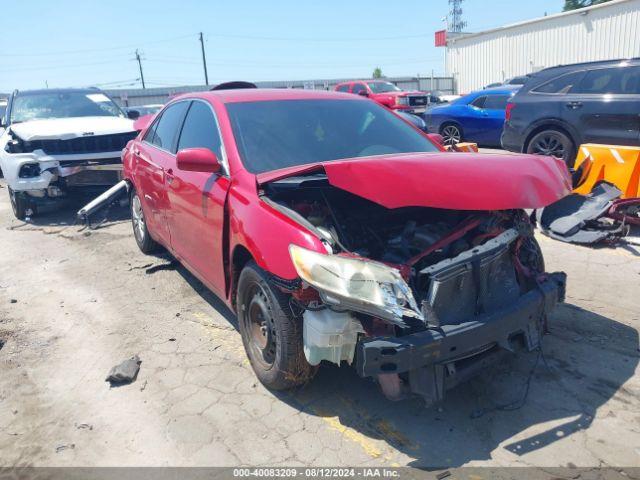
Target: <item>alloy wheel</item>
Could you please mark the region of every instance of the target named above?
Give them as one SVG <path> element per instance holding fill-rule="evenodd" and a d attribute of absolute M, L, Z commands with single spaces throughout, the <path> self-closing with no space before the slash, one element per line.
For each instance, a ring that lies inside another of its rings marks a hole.
<path fill-rule="evenodd" d="M 538 137 L 533 144 L 531 149 L 531 153 L 541 155 L 552 156 L 564 159 L 566 154 L 566 146 L 560 136 L 553 132 L 550 132 Z"/>
<path fill-rule="evenodd" d="M 442 134 L 443 140 L 445 145 L 455 145 L 461 141 L 461 134 L 460 130 L 457 126 L 453 125 L 446 125 L 442 130 Z"/>
<path fill-rule="evenodd" d="M 143 243 L 145 239 L 146 232 L 146 228 L 143 210 L 142 209 L 140 200 L 138 196 L 134 195 L 132 199 L 132 219 L 134 231 L 134 234 L 139 243 Z"/>

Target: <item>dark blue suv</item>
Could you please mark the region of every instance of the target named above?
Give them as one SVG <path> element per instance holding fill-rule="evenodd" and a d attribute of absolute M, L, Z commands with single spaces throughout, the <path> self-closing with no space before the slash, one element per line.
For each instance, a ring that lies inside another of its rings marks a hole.
<path fill-rule="evenodd" d="M 569 167 L 573 166 L 578 146 L 584 143 L 623 145 L 640 145 L 640 59 L 630 59 L 585 63 L 548 68 L 534 74 L 507 105 L 504 128 L 501 140 L 503 148 L 511 151 L 550 155 L 563 158 Z"/>

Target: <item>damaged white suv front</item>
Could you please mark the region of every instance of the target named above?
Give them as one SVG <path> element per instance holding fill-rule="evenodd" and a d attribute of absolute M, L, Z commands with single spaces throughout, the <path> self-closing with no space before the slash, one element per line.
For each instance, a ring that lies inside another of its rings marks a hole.
<path fill-rule="evenodd" d="M 15 217 L 22 220 L 36 213 L 38 205 L 52 203 L 65 197 L 73 190 L 92 188 L 100 189 L 114 184 L 121 179 L 121 152 L 128 142 L 137 135 L 131 119 L 106 95 L 98 89 L 55 89 L 24 91 L 16 91 L 11 95 L 1 125 L 5 129 L 0 138 L 0 166 L 8 185 L 10 199 Z"/>

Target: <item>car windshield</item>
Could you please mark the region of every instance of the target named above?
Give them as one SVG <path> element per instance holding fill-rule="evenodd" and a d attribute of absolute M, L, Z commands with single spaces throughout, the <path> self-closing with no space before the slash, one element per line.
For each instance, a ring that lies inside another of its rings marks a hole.
<path fill-rule="evenodd" d="M 385 93 L 390 92 L 401 91 L 401 89 L 389 82 L 368 82 L 367 84 L 373 93 Z"/>
<path fill-rule="evenodd" d="M 353 100 L 323 100 L 309 99 L 229 103 L 226 107 L 230 117 L 234 134 L 245 168 L 252 173 L 260 173 L 288 167 L 347 158 L 415 152 L 435 152 L 439 150 L 428 138 L 386 109 L 373 102 Z"/>
<path fill-rule="evenodd" d="M 98 91 L 78 92 L 26 93 L 17 95 L 14 99 L 11 110 L 11 122 L 15 123 L 42 119 L 99 116 L 125 117 L 123 111 L 105 94 Z"/>

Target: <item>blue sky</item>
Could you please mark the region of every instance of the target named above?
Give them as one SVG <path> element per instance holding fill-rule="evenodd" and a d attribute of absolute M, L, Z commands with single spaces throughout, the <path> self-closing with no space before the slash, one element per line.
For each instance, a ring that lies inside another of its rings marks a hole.
<path fill-rule="evenodd" d="M 447 0 L 325 0 L 321 2 L 294 0 L 197 1 L 193 0 L 111 0 L 107 2 L 80 0 L 2 0 L 2 41 L 0 45 L 0 92 L 14 89 L 98 85 L 104 88 L 139 86 L 139 75 L 133 52 L 138 48 L 142 54 L 145 79 L 148 87 L 204 83 L 198 31 L 204 32 L 210 83 L 232 80 L 296 80 L 369 76 L 377 65 L 388 75 L 443 74 L 443 49 L 434 48 L 433 32 L 444 27 L 442 20 L 449 8 Z M 511 0 L 464 0 L 463 8 L 469 31 L 477 31 L 561 11 L 563 0 L 540 0 L 522 3 Z"/>

